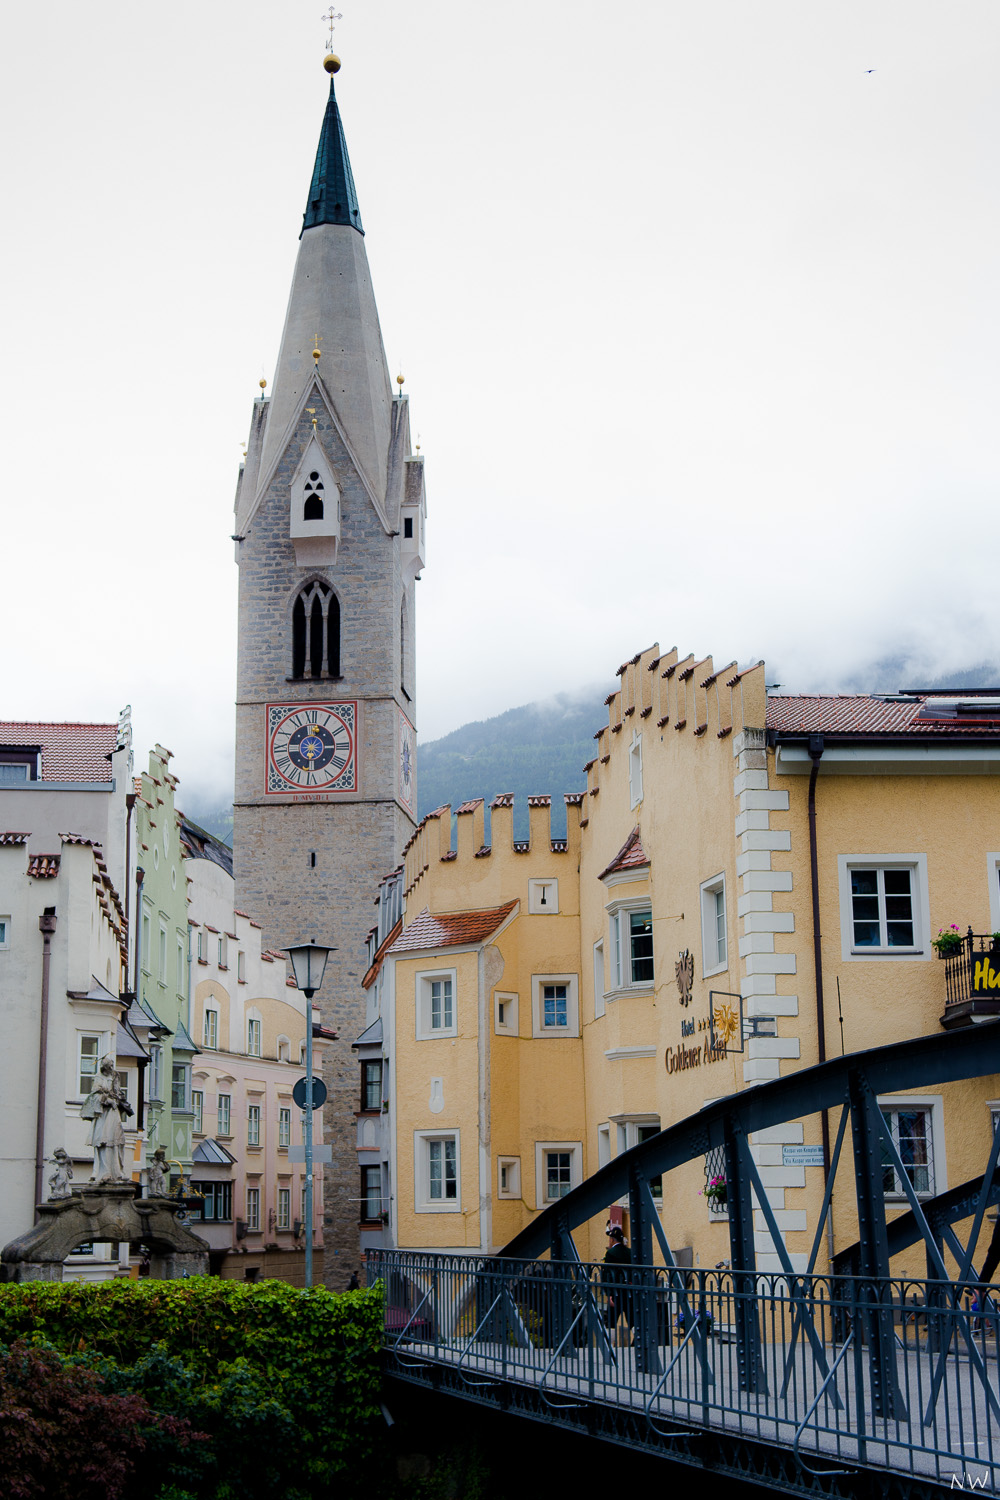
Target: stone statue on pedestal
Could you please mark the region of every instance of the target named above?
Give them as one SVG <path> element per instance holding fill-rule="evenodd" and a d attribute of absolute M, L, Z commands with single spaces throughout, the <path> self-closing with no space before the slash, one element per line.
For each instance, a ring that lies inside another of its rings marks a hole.
<path fill-rule="evenodd" d="M 165 1154 L 165 1148 L 161 1146 L 156 1149 L 148 1165 L 147 1172 L 147 1197 L 164 1197 L 169 1195 L 169 1169 Z"/>
<path fill-rule="evenodd" d="M 73 1171 L 72 1164 L 64 1148 L 56 1148 L 52 1160 L 55 1170 L 49 1177 L 50 1195 L 50 1200 L 60 1200 L 72 1197 L 72 1190 L 70 1184 L 73 1178 Z"/>
<path fill-rule="evenodd" d="M 124 1162 L 125 1137 L 122 1117 L 131 1117 L 133 1110 L 118 1083 L 112 1058 L 107 1055 L 102 1061 L 93 1089 L 81 1109 L 81 1118 L 93 1121 L 90 1142 L 94 1149 L 94 1165 L 91 1181 L 99 1184 L 125 1181 Z"/>

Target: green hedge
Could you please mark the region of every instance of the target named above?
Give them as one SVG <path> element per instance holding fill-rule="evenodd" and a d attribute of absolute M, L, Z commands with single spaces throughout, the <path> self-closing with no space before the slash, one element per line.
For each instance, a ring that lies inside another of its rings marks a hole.
<path fill-rule="evenodd" d="M 100 1284 L 30 1284 L 0 1287 L 0 1353 L 10 1359 L 9 1346 L 19 1341 L 58 1352 L 62 1366 L 84 1366 L 96 1372 L 107 1395 L 139 1394 L 154 1412 L 185 1420 L 192 1431 L 209 1437 L 179 1451 L 161 1477 L 162 1500 L 266 1497 L 270 1500 L 307 1500 L 324 1494 L 335 1478 L 342 1494 L 345 1480 L 369 1457 L 379 1408 L 382 1307 L 380 1289 L 335 1295 L 321 1288 L 306 1292 L 273 1280 L 249 1285 L 208 1277 L 165 1282 L 117 1280 Z"/>

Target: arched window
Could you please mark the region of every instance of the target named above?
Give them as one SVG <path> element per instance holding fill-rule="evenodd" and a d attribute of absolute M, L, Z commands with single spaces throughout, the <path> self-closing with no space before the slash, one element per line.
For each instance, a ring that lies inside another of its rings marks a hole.
<path fill-rule="evenodd" d="M 308 521 L 322 520 L 324 516 L 323 481 L 318 471 L 312 470 L 309 475 L 304 486 L 305 497 L 303 511 L 303 520 Z"/>
<path fill-rule="evenodd" d="M 339 601 L 328 585 L 315 579 L 304 588 L 294 602 L 292 614 L 292 678 L 299 679 L 306 677 L 321 678 L 327 676 L 335 678 L 340 676 L 340 610 Z"/>

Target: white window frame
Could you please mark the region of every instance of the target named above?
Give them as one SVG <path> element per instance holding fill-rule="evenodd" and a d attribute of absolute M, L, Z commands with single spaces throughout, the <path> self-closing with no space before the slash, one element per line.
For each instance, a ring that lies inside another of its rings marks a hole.
<path fill-rule="evenodd" d="M 1000 932 L 1000 852 L 987 854 L 988 889 L 989 896 L 990 928 L 991 932 Z"/>
<path fill-rule="evenodd" d="M 598 1126 L 598 1170 L 609 1164 L 612 1158 L 611 1153 L 611 1130 L 610 1123 L 605 1123 Z"/>
<path fill-rule="evenodd" d="M 507 1200 L 520 1199 L 521 1195 L 520 1172 L 520 1156 L 497 1156 L 497 1198 Z"/>
<path fill-rule="evenodd" d="M 278 1108 L 278 1149 L 287 1149 L 291 1146 L 292 1113 L 290 1108 L 282 1106 Z"/>
<path fill-rule="evenodd" d="M 569 1192 L 579 1186 L 583 1179 L 582 1168 L 582 1143 L 578 1141 L 541 1141 L 535 1143 L 535 1173 L 536 1207 L 541 1210 L 560 1200 L 556 1198 L 549 1199 L 546 1195 L 547 1181 L 547 1153 L 570 1153 L 570 1175 Z"/>
<path fill-rule="evenodd" d="M 191 1093 L 193 1120 L 193 1134 L 204 1134 L 204 1091 L 200 1089 L 193 1089 Z"/>
<path fill-rule="evenodd" d="M 255 1233 L 260 1232 L 260 1188 L 248 1185 L 246 1189 L 246 1225 L 248 1233 Z"/>
<path fill-rule="evenodd" d="M 914 853 L 874 853 L 838 855 L 838 874 L 841 924 L 842 960 L 846 962 L 902 962 L 929 961 L 932 957 L 926 854 Z M 852 870 L 869 868 L 890 869 L 908 869 L 911 873 L 911 892 L 914 933 L 914 947 L 885 947 L 857 948 L 854 944 L 851 874 Z"/>
<path fill-rule="evenodd" d="M 82 1032 L 78 1034 L 77 1057 L 77 1091 L 80 1097 L 86 1098 L 93 1088 L 100 1071 L 100 1065 L 105 1048 L 105 1036 L 99 1033 Z M 85 1042 L 96 1042 L 96 1048 L 94 1052 L 94 1068 L 92 1073 L 89 1067 L 85 1074 L 83 1067 Z M 89 1085 L 84 1088 L 84 1083 L 87 1078 L 91 1079 Z"/>
<path fill-rule="evenodd" d="M 947 1164 L 944 1125 L 944 1103 L 942 1095 L 901 1095 L 880 1096 L 877 1101 L 888 1122 L 891 1112 L 904 1110 L 923 1109 L 930 1113 L 931 1170 L 929 1191 L 916 1193 L 919 1200 L 924 1200 L 948 1190 Z M 884 1194 L 886 1202 L 901 1203 L 908 1201 L 905 1192 Z"/>
<path fill-rule="evenodd" d="M 445 1037 L 452 1037 L 458 1035 L 457 1020 L 457 968 L 442 968 L 418 972 L 415 976 L 415 1020 L 417 1040 L 435 1040 Z M 432 1027 L 432 983 L 449 981 L 451 985 L 451 1025 Z"/>
<path fill-rule="evenodd" d="M 727 971 L 730 967 L 729 952 L 730 946 L 729 935 L 727 883 L 723 872 L 700 884 L 700 897 L 702 957 L 702 976 L 707 977 Z M 717 897 L 721 892 L 724 923 L 723 945 L 725 952 L 720 957 L 717 926 Z"/>
<path fill-rule="evenodd" d="M 163 1102 L 162 1086 L 163 1078 L 163 1047 L 158 1043 L 152 1043 L 149 1048 L 148 1085 L 149 1099 L 158 1102 Z"/>
<path fill-rule="evenodd" d="M 166 986 L 167 970 L 167 927 L 162 921 L 159 926 L 158 947 L 158 981 L 161 985 Z"/>
<path fill-rule="evenodd" d="M 602 938 L 593 945 L 594 1006 L 595 1019 L 602 1017 L 606 1012 L 606 982 L 604 956 L 604 942 Z"/>
<path fill-rule="evenodd" d="M 557 973 L 553 974 L 535 974 L 531 975 L 532 993 L 532 1036 L 540 1038 L 574 1038 L 580 1036 L 579 1017 L 579 987 L 577 974 Z M 544 986 L 553 984 L 565 984 L 567 988 L 566 1002 L 567 1026 L 558 1028 L 544 1025 Z"/>
<path fill-rule="evenodd" d="M 179 935 L 176 940 L 176 966 L 177 994 L 184 997 L 187 993 L 186 974 L 186 957 L 185 946 Z"/>
<path fill-rule="evenodd" d="M 637 731 L 633 731 L 632 741 L 629 747 L 629 757 L 628 761 L 629 781 L 630 809 L 634 809 L 643 800 L 642 740 L 641 734 Z"/>
<path fill-rule="evenodd" d="M 10 935 L 11 919 L 9 915 L 4 914 L 0 916 L 0 950 L 5 950 L 9 948 L 10 944 Z"/>
<path fill-rule="evenodd" d="M 554 878 L 538 878 L 528 880 L 528 914 L 550 915 L 559 914 L 559 897 L 558 880 Z"/>
<path fill-rule="evenodd" d="M 497 1034 L 518 1036 L 519 1032 L 519 998 L 518 993 L 494 991 L 494 1029 Z"/>
<path fill-rule="evenodd" d="M 460 1131 L 456 1129 L 414 1131 L 414 1171 L 415 1213 L 461 1213 L 462 1188 Z M 430 1156 L 432 1143 L 454 1142 L 455 1159 L 456 1198 L 452 1199 L 432 1199 L 430 1195 Z"/>
<path fill-rule="evenodd" d="M 151 976 L 151 919 L 149 911 L 144 910 L 141 917 L 142 971 L 146 974 Z"/>
<path fill-rule="evenodd" d="M 219 1026 L 219 1010 L 213 1006 L 206 1006 L 203 1012 L 203 1038 L 202 1045 L 204 1049 L 217 1050 L 218 1046 Z"/>
<path fill-rule="evenodd" d="M 171 1097 L 171 1110 L 186 1113 L 191 1109 L 191 1064 L 177 1061 L 172 1058 Z M 174 1092 L 179 1081 L 183 1087 L 183 1104 L 174 1104 Z M 182 1075 L 179 1080 L 176 1075 L 179 1071 Z"/>
<path fill-rule="evenodd" d="M 237 956 L 237 982 L 241 984 L 246 984 L 246 955 L 244 951 L 239 950 Z"/>
<path fill-rule="evenodd" d="M 232 1132 L 232 1097 L 230 1093 L 224 1093 L 220 1092 L 217 1096 L 217 1136 L 231 1138 Z"/>
<path fill-rule="evenodd" d="M 659 1132 L 662 1128 L 660 1116 L 654 1113 L 638 1113 L 634 1115 L 612 1116 L 611 1122 L 615 1127 L 616 1156 L 640 1144 L 645 1135 Z M 650 1179 L 651 1192 L 658 1204 L 662 1199 L 662 1179 Z"/>
<path fill-rule="evenodd" d="M 262 1146 L 261 1134 L 262 1116 L 262 1110 L 260 1104 L 248 1104 L 247 1111 L 247 1148 L 260 1149 Z"/>
<path fill-rule="evenodd" d="M 250 1013 L 247 1017 L 247 1057 L 262 1058 L 263 1052 L 262 1018 L 258 1014 Z"/>
<path fill-rule="evenodd" d="M 640 994 L 653 995 L 655 988 L 655 939 L 654 944 L 654 976 L 652 980 L 632 981 L 631 976 L 632 961 L 630 919 L 632 915 L 648 912 L 652 918 L 652 898 L 648 895 L 641 898 L 632 897 L 608 903 L 605 908 L 608 916 L 610 944 L 610 970 L 611 988 L 606 992 L 605 999 L 614 999 L 626 994 Z M 625 935 L 624 947 L 622 935 L 623 930 Z"/>
<path fill-rule="evenodd" d="M 279 1186 L 277 1190 L 276 1213 L 276 1230 L 281 1231 L 287 1231 L 291 1229 L 291 1188 Z"/>

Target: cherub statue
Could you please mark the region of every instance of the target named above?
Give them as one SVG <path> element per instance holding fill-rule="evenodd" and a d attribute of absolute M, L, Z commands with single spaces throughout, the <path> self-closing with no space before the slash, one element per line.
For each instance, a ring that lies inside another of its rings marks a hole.
<path fill-rule="evenodd" d="M 103 1058 L 93 1089 L 81 1109 L 81 1118 L 93 1121 L 90 1142 L 94 1150 L 94 1165 L 91 1181 L 99 1184 L 125 1181 L 124 1164 L 125 1137 L 122 1117 L 130 1117 L 134 1112 L 117 1080 L 113 1059 L 108 1055 Z"/>
<path fill-rule="evenodd" d="M 163 1197 L 169 1194 L 169 1169 L 163 1146 L 158 1146 L 148 1165 L 147 1172 L 147 1195 L 151 1197 Z"/>
<path fill-rule="evenodd" d="M 50 1195 L 50 1200 L 58 1200 L 70 1198 L 72 1194 L 70 1183 L 73 1179 L 73 1171 L 72 1164 L 64 1148 L 56 1148 L 52 1160 L 55 1170 L 49 1177 Z"/>

